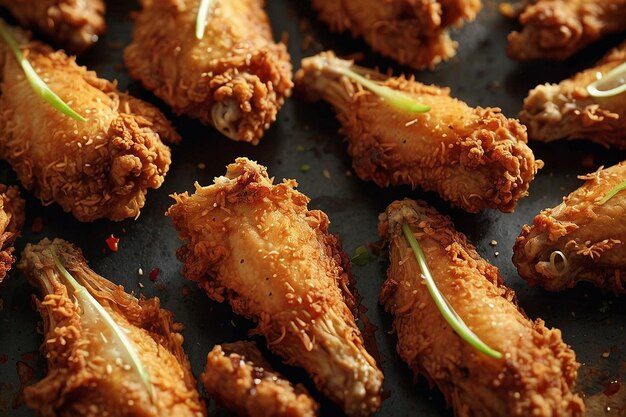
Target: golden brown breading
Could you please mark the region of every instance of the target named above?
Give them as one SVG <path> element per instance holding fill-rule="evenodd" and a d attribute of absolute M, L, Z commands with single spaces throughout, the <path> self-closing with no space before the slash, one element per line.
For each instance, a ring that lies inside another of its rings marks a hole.
<path fill-rule="evenodd" d="M 0 157 L 9 162 L 25 188 L 31 191 L 46 204 L 56 202 L 82 222 L 102 218 L 117 220 L 138 216 L 148 188 L 159 188 L 170 165 L 170 150 L 160 139 L 178 140 L 178 136 L 164 116 L 153 106 L 117 90 L 116 84 L 97 77 L 96 73 L 78 65 L 62 51 L 55 51 L 40 42 L 23 42 L 22 50 L 41 78 L 45 79 L 49 87 L 87 119 L 86 123 L 77 121 L 61 113 L 37 95 L 27 81 L 19 64 L 5 47 L 0 53 L 1 72 L 0 121 Z"/>
<path fill-rule="evenodd" d="M 133 32 L 133 41 L 125 51 L 124 58 L 130 75 L 142 82 L 145 87 L 172 107 L 177 114 L 185 114 L 213 126 L 226 136 L 234 140 L 245 141 L 257 144 L 276 116 L 284 101 L 291 93 L 292 86 L 290 58 L 284 43 L 274 43 L 268 18 L 263 8 L 263 0 L 222 0 L 215 2 L 213 8 L 209 13 L 208 23 L 203 40 L 198 40 L 195 35 L 195 25 L 199 0 L 142 0 L 143 8 L 138 15 Z"/>
<path fill-rule="evenodd" d="M 507 51 L 510 57 L 519 60 L 546 59 L 551 60 L 563 60 L 573 55 L 595 41 L 610 34 L 626 31 L 626 0 L 539 0 L 528 5 L 521 14 L 519 18 L 520 23 L 524 26 L 522 32 L 513 32 L 508 36 L 509 44 Z"/>
<path fill-rule="evenodd" d="M 25 202 L 20 196 L 19 191 L 17 187 L 10 187 L 0 184 L 0 283 L 3 281 L 15 260 L 13 243 L 20 233 L 25 221 Z"/>
<path fill-rule="evenodd" d="M 106 28 L 104 19 L 105 5 L 103 0 L 0 0 L 0 6 L 5 7 L 16 17 L 20 24 L 38 31 L 51 38 L 55 44 L 71 53 L 79 54 L 93 45 L 104 32 Z"/>
<path fill-rule="evenodd" d="M 306 388 L 300 385 L 294 386 L 280 374 L 276 373 L 263 357 L 254 343 L 242 341 L 228 344 L 218 345 L 208 354 L 206 367 L 201 379 L 208 394 L 225 407 L 241 417 L 313 417 L 318 415 L 318 405 L 310 396 Z"/>
<path fill-rule="evenodd" d="M 528 128 L 529 138 L 547 142 L 559 139 L 588 139 L 606 146 L 612 146 L 626 150 L 626 141 L 624 134 L 626 127 L 626 94 L 622 93 L 611 97 L 598 98 L 590 96 L 585 87 L 597 80 L 597 75 L 606 73 L 626 61 L 626 41 L 610 52 L 595 66 L 562 81 L 558 84 L 548 84 L 540 85 L 530 91 L 524 102 L 524 107 L 520 114 L 520 119 Z"/>
<path fill-rule="evenodd" d="M 245 158 L 240 158 L 229 166 L 225 176 L 214 179 L 216 184 L 206 187 L 196 186 L 196 193 L 190 197 L 187 193 L 172 196 L 177 202 L 167 211 L 185 244 L 177 252 L 179 259 L 184 262 L 183 273 L 187 278 L 198 283 L 211 298 L 219 302 L 227 300 L 234 311 L 259 323 L 254 332 L 264 336 L 270 349 L 290 364 L 302 367 L 311 375 L 318 388 L 341 406 L 349 416 L 368 416 L 380 407 L 383 376 L 374 360 L 364 348 L 362 337 L 348 306 L 354 306 L 355 300 L 349 289 L 349 260 L 343 252 L 337 238 L 328 232 L 329 220 L 322 211 L 307 209 L 308 198 L 294 189 L 296 182 L 290 179 L 274 186 L 265 168 Z"/>
<path fill-rule="evenodd" d="M 473 108 L 449 95 L 449 89 L 423 85 L 411 78 L 397 77 L 387 78 L 376 72 L 353 66 L 351 61 L 337 59 L 331 51 L 302 60 L 302 69 L 296 74 L 297 86 L 310 99 L 324 99 L 333 105 L 342 126 L 341 131 L 348 139 L 348 153 L 353 157 L 353 169 L 362 180 L 371 180 L 381 187 L 406 184 L 428 191 L 437 191 L 442 198 L 469 212 L 478 212 L 488 207 L 507 212 L 513 211 L 518 201 L 526 195 L 529 184 L 543 163 L 535 160 L 527 141 L 525 128 L 516 120 L 504 117 L 498 108 Z M 419 102 L 432 107 L 428 113 L 409 113 L 390 106 L 380 97 L 351 81 L 340 72 L 347 68 L 368 75 L 379 84 L 411 95 Z"/>
<path fill-rule="evenodd" d="M 525 225 L 515 243 L 513 261 L 522 277 L 532 285 L 538 285 L 552 291 L 556 291 L 571 287 L 580 281 L 590 281 L 598 287 L 626 295 L 626 195 L 623 190 L 603 204 L 599 203 L 614 187 L 626 179 L 626 161 L 616 165 L 579 178 L 586 180 L 585 184 L 564 198 L 563 202 L 556 207 L 546 209 L 536 216 L 532 226 Z"/>
<path fill-rule="evenodd" d="M 416 69 L 433 68 L 437 64 L 454 56 L 456 52 L 457 42 L 451 40 L 448 31 L 448 26 L 461 26 L 464 20 L 472 21 L 482 6 L 480 0 L 434 0 L 430 1 L 400 0 L 390 1 L 368 0 L 312 0 L 313 6 L 318 10 L 320 19 L 326 22 L 333 31 L 350 31 L 354 37 L 363 37 L 373 50 Z"/>
<path fill-rule="evenodd" d="M 553 417 L 582 416 L 584 411 L 583 400 L 571 391 L 575 383 L 578 366 L 574 352 L 563 342 L 559 329 L 547 329 L 541 319 L 531 322 L 517 306 L 514 292 L 505 286 L 497 268 L 487 263 L 461 233 L 455 230 L 450 220 L 420 202 L 405 200 L 392 203 L 380 217 L 379 232 L 389 245 L 390 263 L 386 281 L 380 293 L 380 301 L 394 316 L 394 329 L 398 336 L 397 352 L 415 374 L 421 374 L 440 389 L 458 417 L 483 417 L 518 416 Z M 491 347 L 502 353 L 502 359 L 491 358 L 479 352 L 460 337 L 446 322 L 429 294 L 416 259 L 402 231 L 403 222 L 407 222 L 425 254 L 428 266 L 437 286 L 453 308 L 476 335 Z"/>
<path fill-rule="evenodd" d="M 37 245 L 27 245 L 18 266 L 32 285 L 41 289 L 43 299 L 36 304 L 44 322 L 44 343 L 41 350 L 48 362 L 48 374 L 44 379 L 24 390 L 26 404 L 43 417 L 127 417 L 131 416 L 154 417 L 170 416 L 183 417 L 206 417 L 205 408 L 196 389 L 196 382 L 182 347 L 181 325 L 173 322 L 172 312 L 160 308 L 159 298 L 137 299 L 90 269 L 80 250 L 65 241 L 44 239 Z M 106 311 L 122 330 L 132 345 L 149 379 L 154 392 L 152 396 L 118 350 L 120 346 L 112 343 L 113 337 L 102 316 L 92 314 L 95 310 L 90 305 L 80 305 L 78 292 L 64 278 L 55 264 L 55 257 Z"/>

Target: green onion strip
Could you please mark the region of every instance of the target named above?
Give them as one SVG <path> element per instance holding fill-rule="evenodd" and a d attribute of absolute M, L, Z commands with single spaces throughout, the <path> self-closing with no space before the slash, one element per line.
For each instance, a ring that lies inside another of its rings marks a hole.
<path fill-rule="evenodd" d="M 626 181 L 620 183 L 613 188 L 599 201 L 599 205 L 603 205 L 616 195 L 616 194 L 625 189 L 626 189 Z"/>
<path fill-rule="evenodd" d="M 217 0 L 201 0 L 198 10 L 197 18 L 196 20 L 195 35 L 198 40 L 203 39 L 206 27 L 208 23 L 208 15 L 214 4 Z"/>
<path fill-rule="evenodd" d="M 454 310 L 445 297 L 439 290 L 429 270 L 423 250 L 415 238 L 408 224 L 404 221 L 402 228 L 405 237 L 412 249 L 424 277 L 429 292 L 438 309 L 446 321 L 461 338 L 480 352 L 490 357 L 497 359 L 502 358 L 502 354 L 490 347 L 479 338 L 464 322 Z"/>
<path fill-rule="evenodd" d="M 430 111 L 431 107 L 417 102 L 408 94 L 394 90 L 386 86 L 382 86 L 351 70 L 347 68 L 342 68 L 338 71 L 343 75 L 363 86 L 385 100 L 390 105 L 402 111 L 412 113 L 422 113 Z"/>
<path fill-rule="evenodd" d="M 604 98 L 618 95 L 626 91 L 626 61 L 620 65 L 614 68 L 599 79 L 587 86 L 588 93 L 593 97 Z M 606 90 L 602 90 L 597 87 L 614 81 L 618 81 L 618 86 Z"/>
<path fill-rule="evenodd" d="M 36 94 L 60 112 L 74 119 L 86 123 L 86 119 L 75 111 L 56 94 L 51 90 L 45 82 L 41 79 L 27 59 L 25 58 L 18 45 L 16 40 L 11 33 L 5 22 L 0 19 L 0 35 L 12 52 L 25 73 L 26 79 Z"/>
<path fill-rule="evenodd" d="M 60 261 L 55 252 L 52 253 L 55 265 L 62 275 L 66 280 L 68 285 L 74 290 L 74 297 L 83 303 L 83 312 L 87 305 L 97 316 L 96 321 L 101 320 L 110 331 L 113 338 L 110 342 L 109 346 L 115 345 L 123 355 L 125 354 L 127 361 L 137 375 L 149 394 L 151 401 L 154 402 L 155 396 L 155 392 L 148 373 L 143 366 L 139 357 L 134 347 L 126 335 L 124 331 L 114 320 L 111 316 L 94 297 L 90 294 L 88 290 L 75 279 L 67 270 Z"/>

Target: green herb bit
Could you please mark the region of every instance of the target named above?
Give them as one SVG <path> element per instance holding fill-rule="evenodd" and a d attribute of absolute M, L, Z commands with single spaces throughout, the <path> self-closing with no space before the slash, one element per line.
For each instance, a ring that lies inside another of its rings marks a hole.
<path fill-rule="evenodd" d="M 626 181 L 623 181 L 610 190 L 599 202 L 599 205 L 603 205 L 607 202 L 622 190 L 626 189 Z"/>
<path fill-rule="evenodd" d="M 385 100 L 390 105 L 402 111 L 410 113 L 422 113 L 430 111 L 431 107 L 417 102 L 410 96 L 402 92 L 396 91 L 386 86 L 380 85 L 347 68 L 343 68 L 339 71 L 342 74 L 366 88 Z"/>
<path fill-rule="evenodd" d="M 587 86 L 588 93 L 593 97 L 602 98 L 616 96 L 626 91 L 626 61 L 620 65 L 614 68 L 599 79 Z M 599 87 L 613 82 L 617 84 L 615 87 L 604 90 L 597 88 Z"/>
<path fill-rule="evenodd" d="M 83 310 L 83 318 L 94 323 L 103 323 L 110 332 L 109 349 L 114 348 L 136 374 L 148 392 L 151 400 L 154 402 L 155 396 L 155 392 L 149 375 L 144 368 L 133 345 L 126 335 L 125 331 L 117 324 L 111 316 L 94 297 L 90 294 L 88 290 L 75 279 L 67 270 L 60 261 L 55 252 L 52 254 L 55 265 L 67 282 L 67 285 L 74 290 L 74 296 Z"/>
<path fill-rule="evenodd" d="M 310 171 L 311 167 L 309 164 L 302 164 L 300 168 L 300 171 L 304 173 L 306 173 Z"/>
<path fill-rule="evenodd" d="M 502 358 L 502 354 L 490 347 L 485 343 L 469 328 L 455 311 L 444 296 L 439 290 L 429 270 L 424 252 L 412 232 L 408 224 L 404 221 L 402 228 L 405 237 L 411 247 L 425 279 L 428 290 L 438 309 L 446 321 L 461 338 L 480 352 L 490 357 L 497 359 Z"/>
<path fill-rule="evenodd" d="M 358 266 L 362 266 L 366 265 L 369 261 L 370 255 L 369 257 L 369 252 L 366 246 L 362 245 L 358 247 L 355 250 L 353 257 L 350 259 L 351 263 L 352 263 Z"/>
<path fill-rule="evenodd" d="M 41 79 L 27 59 L 25 58 L 18 45 L 16 40 L 11 33 L 5 22 L 0 19 L 0 35 L 9 47 L 25 74 L 27 81 L 36 94 L 55 108 L 62 113 L 74 119 L 86 123 L 86 119 L 75 111 L 48 87 L 46 83 Z"/>
<path fill-rule="evenodd" d="M 208 15 L 214 4 L 217 0 L 201 0 L 198 10 L 197 18 L 196 20 L 195 35 L 198 40 L 203 39 L 206 27 L 208 23 Z"/>

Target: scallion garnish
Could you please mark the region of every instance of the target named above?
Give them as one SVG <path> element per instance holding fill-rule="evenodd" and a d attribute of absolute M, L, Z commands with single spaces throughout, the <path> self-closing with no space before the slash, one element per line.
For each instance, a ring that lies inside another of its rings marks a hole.
<path fill-rule="evenodd" d="M 415 238 L 408 224 L 404 221 L 402 228 L 405 237 L 411 247 L 426 282 L 426 286 L 438 309 L 446 321 L 461 338 L 480 352 L 490 357 L 497 359 L 502 358 L 502 354 L 490 347 L 485 343 L 469 328 L 455 311 L 444 296 L 439 290 L 429 270 L 423 250 Z"/>
<path fill-rule="evenodd" d="M 341 68 L 339 72 L 354 81 L 366 88 L 385 100 L 390 105 L 402 111 L 413 113 L 422 113 L 430 111 L 431 107 L 417 102 L 410 96 L 402 92 L 396 91 L 386 86 L 379 85 L 375 82 L 370 80 L 350 69 L 346 68 Z"/>
<path fill-rule="evenodd" d="M 55 252 L 52 253 L 55 265 L 65 279 L 67 285 L 73 289 L 73 294 L 83 311 L 83 319 L 92 323 L 102 323 L 109 330 L 107 350 L 116 354 L 135 372 L 138 378 L 147 390 L 151 400 L 154 402 L 155 396 L 154 388 L 147 373 L 142 364 L 134 347 L 126 335 L 124 331 L 114 320 L 111 316 L 93 296 L 89 292 L 86 287 L 80 284 L 67 270 L 60 261 Z"/>
<path fill-rule="evenodd" d="M 616 195 L 616 194 L 625 189 L 626 189 L 626 181 L 623 181 L 610 190 L 598 203 L 599 205 L 603 205 Z"/>
<path fill-rule="evenodd" d="M 588 93 L 593 97 L 600 97 L 598 98 L 610 97 L 621 94 L 626 91 L 626 61 L 620 65 L 614 68 L 599 79 L 587 86 Z M 598 88 L 615 81 L 618 86 L 605 90 Z"/>
<path fill-rule="evenodd" d="M 200 40 L 204 37 L 205 30 L 208 22 L 208 15 L 212 7 L 216 0 L 201 0 L 199 5 L 197 17 L 196 21 L 195 34 L 197 39 Z"/>
<path fill-rule="evenodd" d="M 369 260 L 369 252 L 366 246 L 362 245 L 355 249 L 353 257 L 350 260 L 352 263 L 358 266 L 363 266 L 367 264 Z"/>
<path fill-rule="evenodd" d="M 86 119 L 75 111 L 47 86 L 47 84 L 41 79 L 27 59 L 25 58 L 12 34 L 4 21 L 0 19 L 0 35 L 11 50 L 23 70 L 27 80 L 34 92 L 56 109 L 62 113 L 74 119 L 86 123 Z"/>

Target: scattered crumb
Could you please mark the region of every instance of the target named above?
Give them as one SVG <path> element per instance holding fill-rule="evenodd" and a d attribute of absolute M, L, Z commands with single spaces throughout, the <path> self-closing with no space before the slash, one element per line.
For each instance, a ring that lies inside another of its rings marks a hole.
<path fill-rule="evenodd" d="M 345 174 L 347 177 L 351 177 L 352 176 L 352 172 L 351 170 L 347 170 L 345 173 Z"/>
<path fill-rule="evenodd" d="M 490 244 L 491 246 L 495 246 L 499 243 L 495 240 L 491 240 Z"/>
<path fill-rule="evenodd" d="M 500 253 L 497 251 L 494 253 L 496 257 L 499 256 Z"/>
<path fill-rule="evenodd" d="M 140 266 L 138 269 L 138 274 L 139 276 L 143 276 L 144 272 L 142 268 Z"/>
<path fill-rule="evenodd" d="M 191 291 L 188 285 L 183 285 L 181 288 L 181 295 L 184 297 L 188 297 L 191 292 Z"/>
<path fill-rule="evenodd" d="M 41 216 L 37 216 L 33 221 L 32 225 L 31 226 L 31 232 L 35 234 L 40 234 L 43 230 L 43 219 Z"/>
<path fill-rule="evenodd" d="M 138 285 L 140 288 L 144 288 L 144 284 L 140 282 L 139 281 Z"/>
<path fill-rule="evenodd" d="M 207 167 L 206 166 L 205 163 L 198 163 L 197 166 L 198 169 L 203 170 Z"/>
<path fill-rule="evenodd" d="M 230 323 L 232 327 L 236 327 L 236 325 L 232 319 L 230 322 Z"/>
<path fill-rule="evenodd" d="M 603 352 L 601 356 L 603 357 L 601 358 L 609 358 L 610 354 L 610 352 L 608 351 L 604 351 L 606 352 Z"/>
<path fill-rule="evenodd" d="M 156 281 L 160 272 L 160 268 L 156 267 L 152 269 L 149 274 L 149 279 L 154 282 Z"/>
<path fill-rule="evenodd" d="M 324 177 L 329 180 L 331 179 L 331 175 L 328 169 L 324 168 L 322 172 Z"/>

